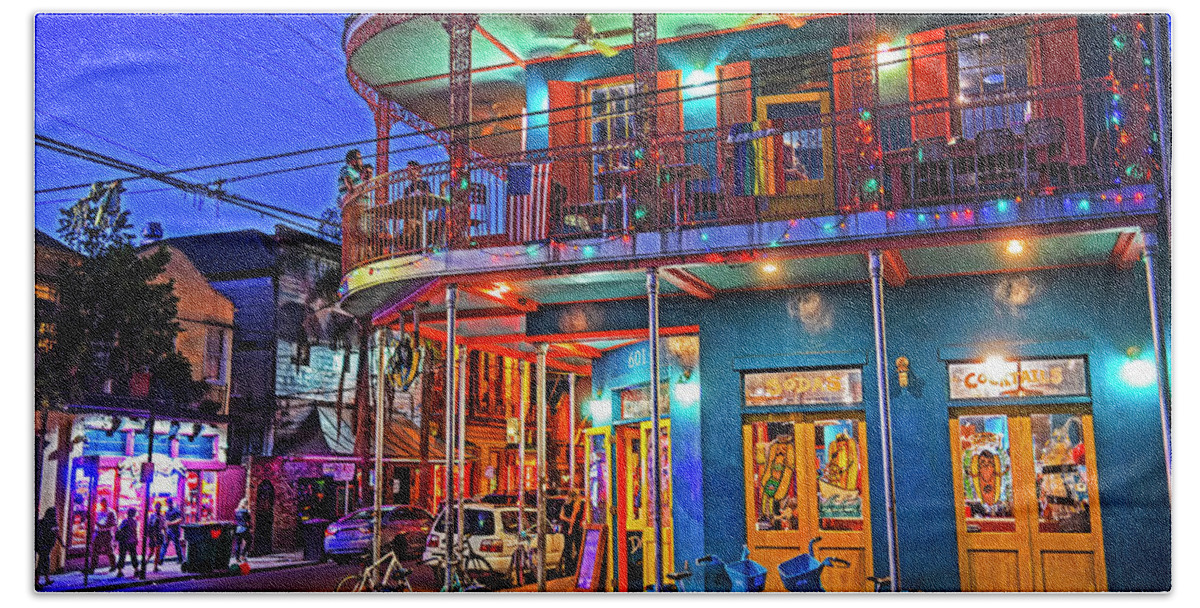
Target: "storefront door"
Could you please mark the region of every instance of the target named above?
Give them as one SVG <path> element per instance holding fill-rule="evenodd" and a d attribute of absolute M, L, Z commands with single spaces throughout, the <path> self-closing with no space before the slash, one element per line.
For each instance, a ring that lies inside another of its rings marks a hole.
<path fill-rule="evenodd" d="M 585 429 L 585 460 L 586 464 L 585 477 L 585 524 L 590 525 L 603 525 L 611 532 L 610 504 L 612 447 L 610 426 Z M 613 544 L 610 539 L 610 544 L 605 548 L 604 569 L 599 580 L 607 581 L 604 571 L 612 572 Z M 606 536 L 611 539 L 614 535 L 610 533 Z M 602 590 L 605 583 L 601 583 Z"/>
<path fill-rule="evenodd" d="M 655 546 L 652 497 L 650 491 L 652 480 L 650 457 L 652 453 L 652 423 L 648 421 L 637 424 L 617 427 L 617 491 L 618 591 L 639 591 L 654 583 Z M 669 421 L 663 419 L 660 423 L 662 480 L 662 531 L 664 547 L 663 561 L 665 574 L 673 571 L 673 541 L 671 519 L 671 469 Z"/>
<path fill-rule="evenodd" d="M 871 589 L 867 578 L 873 572 L 872 561 L 869 499 L 864 420 L 858 412 L 832 412 L 813 414 L 778 414 L 745 416 L 743 430 L 747 539 L 752 558 L 767 568 L 766 591 L 785 591 L 776 566 L 806 551 L 811 538 L 822 537 L 815 549 L 817 559 L 832 556 L 847 560 L 851 567 L 827 567 L 822 576 L 823 586 L 830 591 L 867 591 Z M 720 556 L 727 561 L 741 556 Z"/>
<path fill-rule="evenodd" d="M 1091 414 L 1081 410 L 1062 407 L 1013 407 L 1005 408 L 981 408 L 952 412 L 950 423 L 954 481 L 961 586 L 964 591 L 1105 591 L 1106 578 Z"/>

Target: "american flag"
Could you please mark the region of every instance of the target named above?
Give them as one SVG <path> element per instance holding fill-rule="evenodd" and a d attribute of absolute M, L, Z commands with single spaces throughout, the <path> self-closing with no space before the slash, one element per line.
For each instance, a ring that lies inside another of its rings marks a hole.
<path fill-rule="evenodd" d="M 542 240 L 548 238 L 550 177 L 550 163 L 516 164 L 508 166 L 506 229 L 510 242 L 519 243 Z"/>

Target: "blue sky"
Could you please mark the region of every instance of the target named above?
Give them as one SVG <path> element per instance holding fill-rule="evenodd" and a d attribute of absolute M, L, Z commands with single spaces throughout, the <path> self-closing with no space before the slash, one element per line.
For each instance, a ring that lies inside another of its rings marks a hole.
<path fill-rule="evenodd" d="M 345 14 L 42 15 L 34 18 L 34 132 L 154 170 L 184 168 L 374 138 L 371 110 L 347 83 L 341 43 Z M 146 178 L 128 182 L 123 201 L 139 231 L 149 221 L 161 222 L 167 236 L 249 228 L 272 232 L 278 220 L 210 199 L 202 200 Z M 227 183 L 226 191 L 316 216 L 335 203 L 337 163 L 324 167 Z M 35 190 L 123 178 L 122 172 L 35 147 Z M 295 166 L 340 161 L 348 146 L 324 152 L 178 175 L 182 180 L 203 183 Z M 36 227 L 55 236 L 59 209 L 82 196 L 87 189 L 35 194 L 34 217 Z M 423 135 L 392 142 L 393 149 L 429 142 Z M 359 146 L 367 155 L 374 154 L 373 144 Z M 393 135 L 411 131 L 402 125 L 395 126 Z M 393 163 L 406 161 L 407 156 L 394 156 Z"/>

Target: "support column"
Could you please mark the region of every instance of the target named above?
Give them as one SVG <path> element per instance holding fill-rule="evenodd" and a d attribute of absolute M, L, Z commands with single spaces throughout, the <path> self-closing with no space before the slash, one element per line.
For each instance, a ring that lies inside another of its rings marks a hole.
<path fill-rule="evenodd" d="M 525 469 L 526 437 L 528 394 L 527 395 L 528 362 L 518 363 L 524 372 L 522 376 L 522 394 L 519 400 L 519 431 L 517 461 L 518 531 L 518 538 L 523 540 L 525 531 L 524 509 L 525 505 Z"/>
<path fill-rule="evenodd" d="M 458 406 L 456 410 L 456 429 L 457 445 L 456 452 L 458 481 L 455 485 L 457 520 L 456 552 L 462 556 L 465 532 L 463 515 L 466 480 L 465 471 L 466 395 L 468 350 L 465 344 L 458 354 L 459 369 L 458 378 Z"/>
<path fill-rule="evenodd" d="M 470 128 L 472 96 L 471 77 L 471 35 L 478 21 L 478 15 L 453 13 L 444 18 L 443 25 L 449 35 L 449 119 L 450 143 L 448 151 L 451 171 L 450 189 L 452 213 L 447 214 L 446 246 L 465 240 L 469 235 Z"/>
<path fill-rule="evenodd" d="M 635 82 L 634 112 L 637 118 L 637 130 L 636 134 L 638 149 L 642 151 L 639 171 L 636 178 L 637 200 L 643 216 L 650 215 L 651 224 L 657 226 L 661 218 L 658 183 L 658 155 L 656 117 L 657 86 L 658 70 L 656 13 L 636 13 L 632 15 Z M 638 217 L 637 210 L 631 210 L 632 218 L 624 218 L 627 223 Z"/>
<path fill-rule="evenodd" d="M 380 327 L 377 332 L 376 345 L 378 356 L 377 378 L 375 396 L 376 407 L 374 424 L 375 428 L 374 448 L 373 521 L 372 549 L 373 563 L 378 562 L 381 556 L 382 532 L 382 506 L 384 422 L 386 360 L 387 356 L 385 338 L 388 328 Z"/>
<path fill-rule="evenodd" d="M 1143 255 L 1145 266 L 1150 316 L 1156 367 L 1159 402 L 1168 491 L 1171 492 L 1172 459 L 1171 438 L 1171 410 L 1169 384 L 1169 375 L 1166 367 L 1168 355 L 1165 350 L 1162 322 L 1158 303 L 1155 270 L 1155 258 L 1158 250 L 1157 236 L 1152 233 L 1143 233 L 1144 242 Z"/>
<path fill-rule="evenodd" d="M 547 411 L 547 375 L 546 362 L 549 344 L 540 342 L 537 346 L 537 430 L 537 451 L 536 455 L 537 477 L 536 499 L 537 503 L 537 589 L 542 592 L 546 591 L 546 542 L 547 526 L 545 496 L 547 484 L 546 444 L 547 440 L 546 415 Z"/>
<path fill-rule="evenodd" d="M 663 583 L 663 547 L 661 493 L 662 483 L 662 468 L 660 462 L 661 450 L 659 386 L 660 382 L 659 297 L 657 268 L 648 268 L 647 273 L 648 321 L 649 337 L 650 405 L 652 430 L 650 467 L 652 467 L 651 486 L 649 495 L 652 508 L 655 545 L 654 556 L 654 591 L 661 591 Z"/>
<path fill-rule="evenodd" d="M 147 433 L 148 443 L 147 460 L 148 464 L 139 473 L 144 488 L 143 505 L 142 531 L 150 529 L 148 523 L 154 472 L 153 458 L 154 452 L 154 434 L 155 418 L 152 413 L 147 419 Z M 142 557 L 142 562 L 137 572 L 137 577 L 145 580 L 147 569 L 147 556 L 148 534 L 142 533 L 140 553 Z"/>
<path fill-rule="evenodd" d="M 569 411 L 569 443 L 568 456 L 569 490 L 576 490 L 575 479 L 575 467 L 576 463 L 575 448 L 576 427 L 575 398 L 575 394 L 576 372 L 570 372 L 568 378 L 569 384 L 568 389 Z"/>
<path fill-rule="evenodd" d="M 456 377 L 456 304 L 458 288 L 456 284 L 448 284 L 446 291 L 446 316 L 447 320 L 445 365 L 446 369 L 444 420 L 443 430 L 445 455 L 444 486 L 445 504 L 443 517 L 445 534 L 445 549 L 443 591 L 450 591 L 452 579 L 452 562 L 455 531 L 449 524 L 453 460 L 454 445 L 453 441 Z"/>
<path fill-rule="evenodd" d="M 881 251 L 872 249 L 869 254 L 869 263 L 871 284 L 877 379 L 879 400 L 882 452 L 881 468 L 883 476 L 889 574 L 891 591 L 901 591 L 901 583 L 898 556 L 897 522 L 895 508 L 894 468 L 892 454 L 892 443 L 890 413 L 890 394 L 887 374 L 888 365 L 882 280 Z"/>

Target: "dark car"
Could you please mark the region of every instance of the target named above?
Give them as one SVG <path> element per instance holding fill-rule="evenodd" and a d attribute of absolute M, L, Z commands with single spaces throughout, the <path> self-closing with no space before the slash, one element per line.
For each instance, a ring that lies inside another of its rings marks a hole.
<path fill-rule="evenodd" d="M 383 526 L 382 543 L 383 551 L 393 550 L 400 559 L 411 559 L 420 555 L 424 548 L 424 543 L 432 524 L 432 516 L 421 508 L 409 505 L 386 505 L 381 508 Z M 345 563 L 370 552 L 372 545 L 374 514 L 373 507 L 360 509 L 329 525 L 325 532 L 324 544 L 326 554 L 339 563 Z"/>

